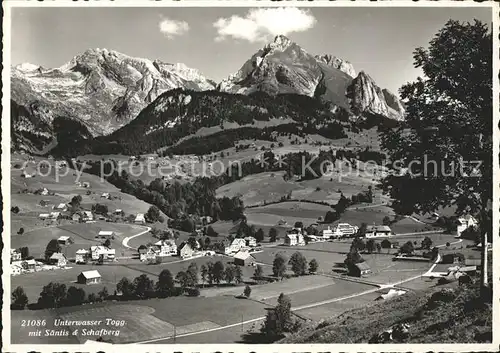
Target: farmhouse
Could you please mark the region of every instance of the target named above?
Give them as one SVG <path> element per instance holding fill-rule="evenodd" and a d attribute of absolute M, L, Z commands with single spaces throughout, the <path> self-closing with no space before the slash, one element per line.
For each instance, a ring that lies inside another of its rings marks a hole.
<path fill-rule="evenodd" d="M 240 251 L 234 255 L 234 263 L 235 265 L 244 266 L 249 266 L 253 264 L 256 260 L 255 259 L 249 252 L 245 251 Z"/>
<path fill-rule="evenodd" d="M 348 265 L 348 274 L 351 276 L 359 277 L 367 275 L 371 273 L 373 273 L 372 272 L 369 266 L 366 262 L 363 262 L 352 265 Z"/>
<path fill-rule="evenodd" d="M 193 256 L 194 251 L 193 250 L 190 245 L 186 242 L 182 242 L 178 248 L 178 253 L 181 258 L 185 258 Z"/>
<path fill-rule="evenodd" d="M 477 221 L 474 217 L 470 215 L 466 215 L 466 216 L 461 217 L 456 221 L 458 222 L 457 227 L 456 237 L 460 237 L 463 231 L 470 227 L 475 227 L 479 226 Z"/>
<path fill-rule="evenodd" d="M 89 250 L 84 249 L 80 249 L 76 251 L 75 258 L 75 263 L 79 264 L 83 264 L 86 263 L 90 255 L 90 254 Z"/>
<path fill-rule="evenodd" d="M 48 259 L 49 264 L 55 265 L 61 267 L 65 267 L 67 263 L 67 260 L 63 253 L 53 253 L 49 260 Z"/>
<path fill-rule="evenodd" d="M 83 182 L 82 185 L 84 188 L 90 188 L 90 183 L 88 182 Z"/>
<path fill-rule="evenodd" d="M 117 209 L 113 212 L 116 214 L 121 214 L 123 212 L 122 209 Z"/>
<path fill-rule="evenodd" d="M 108 239 L 113 237 L 114 236 L 114 232 L 112 231 L 107 231 L 101 230 L 96 237 Z"/>
<path fill-rule="evenodd" d="M 88 222 L 93 221 L 94 218 L 92 212 L 90 211 L 84 211 L 82 215 L 81 220 L 84 222 Z"/>
<path fill-rule="evenodd" d="M 241 249 L 246 247 L 246 240 L 242 238 L 237 238 L 232 241 L 233 242 L 229 245 L 230 246 L 225 248 L 225 253 L 228 254 L 236 253 L 241 250 Z"/>
<path fill-rule="evenodd" d="M 287 232 L 286 236 L 285 234 L 284 244 L 288 246 L 301 246 L 305 245 L 305 241 L 303 236 L 301 232 L 297 229 L 293 229 L 293 230 Z"/>
<path fill-rule="evenodd" d="M 101 257 L 103 261 L 110 260 L 114 260 L 116 251 L 115 249 L 111 249 L 101 245 L 97 245 L 96 247 L 95 245 L 90 247 L 91 257 L 91 259 L 95 261 L 101 259 Z"/>
<path fill-rule="evenodd" d="M 111 199 L 110 198 L 110 194 L 106 192 L 101 194 L 101 198 Z"/>
<path fill-rule="evenodd" d="M 93 284 L 97 284 L 101 283 L 101 276 L 97 270 L 92 270 L 90 271 L 84 271 L 80 273 L 77 277 L 77 282 L 81 284 L 86 284 L 88 285 Z"/>
<path fill-rule="evenodd" d="M 50 216 L 50 214 L 46 213 L 42 213 L 40 214 L 39 215 L 39 219 L 40 219 L 44 220 L 49 218 Z"/>
<path fill-rule="evenodd" d="M 463 263 L 465 262 L 465 258 L 463 254 L 459 253 L 453 253 L 451 254 L 446 254 L 442 255 L 441 263 L 446 264 L 458 264 Z"/>
<path fill-rule="evenodd" d="M 11 248 L 10 254 L 11 262 L 18 261 L 20 261 L 22 257 L 21 258 L 21 253 L 16 250 L 12 249 Z"/>
<path fill-rule="evenodd" d="M 44 188 L 41 189 L 40 194 L 40 195 L 45 196 L 49 194 L 49 193 L 48 189 L 44 187 Z"/>
<path fill-rule="evenodd" d="M 135 219 L 134 222 L 134 223 L 139 224 L 145 224 L 145 218 L 144 214 L 139 214 L 141 213 L 137 214 Z"/>
<path fill-rule="evenodd" d="M 255 247 L 257 246 L 257 242 L 255 238 L 251 236 L 247 236 L 249 237 L 245 237 L 244 239 L 246 243 L 245 245 L 249 247 Z"/>
<path fill-rule="evenodd" d="M 23 271 L 22 265 L 18 262 L 19 263 L 15 263 L 11 264 L 11 275 L 20 275 Z"/>
<path fill-rule="evenodd" d="M 76 213 L 75 212 L 72 216 L 72 220 L 76 222 L 80 222 L 82 217 L 81 216 L 80 214 Z"/>
<path fill-rule="evenodd" d="M 384 237 L 388 237 L 392 235 L 392 230 L 387 226 L 382 226 L 370 225 L 372 226 L 367 226 L 365 234 L 366 239 L 367 238 Z"/>
<path fill-rule="evenodd" d="M 71 244 L 73 243 L 73 239 L 71 237 L 67 236 L 60 236 L 57 240 L 60 245 L 66 245 Z"/>

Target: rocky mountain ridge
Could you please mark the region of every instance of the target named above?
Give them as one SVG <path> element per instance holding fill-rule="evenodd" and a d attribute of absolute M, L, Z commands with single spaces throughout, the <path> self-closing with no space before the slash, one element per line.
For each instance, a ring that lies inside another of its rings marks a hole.
<path fill-rule="evenodd" d="M 248 61 L 244 63 L 240 70 L 220 83 L 217 89 L 230 93 L 249 94 L 256 91 L 263 91 L 269 94 L 290 93 L 300 94 L 318 98 L 333 105 L 345 108 L 355 115 L 360 116 L 364 114 L 377 114 L 390 119 L 403 120 L 404 114 L 404 109 L 398 98 L 388 90 L 379 88 L 373 79 L 362 71 L 357 76 L 353 65 L 349 62 L 331 55 L 312 55 L 286 37 L 280 35 L 275 38 L 274 42 L 268 44 L 254 54 Z"/>
<path fill-rule="evenodd" d="M 261 92 L 274 96 L 284 94 L 304 95 L 322 101 L 332 113 L 342 110 L 354 119 L 374 115 L 392 120 L 403 120 L 404 108 L 396 95 L 377 86 L 373 79 L 362 71 L 357 75 L 352 63 L 331 55 L 312 55 L 285 36 L 277 36 L 274 41 L 266 45 L 243 64 L 240 70 L 217 85 L 194 69 L 182 64 L 171 64 L 160 61 L 131 57 L 113 50 L 101 49 L 89 49 L 58 68 L 50 69 L 27 63 L 11 68 L 12 132 L 13 147 L 39 150 L 55 142 L 54 120 L 58 118 L 73 120 L 78 131 L 83 131 L 86 137 L 108 135 L 130 123 L 163 93 L 175 89 L 194 91 L 210 91 L 217 90 L 224 93 L 250 95 Z M 158 128 L 157 123 L 152 120 L 148 133 Z M 176 117 L 166 125 L 161 128 L 172 128 Z"/>
<path fill-rule="evenodd" d="M 140 111 L 162 93 L 175 88 L 198 90 L 209 90 L 215 88 L 215 84 L 196 70 L 181 64 L 170 64 L 159 61 L 132 57 L 115 51 L 104 49 L 90 49 L 75 57 L 59 68 L 49 69 L 31 64 L 21 64 L 11 69 L 11 98 L 17 105 L 22 106 L 30 113 L 50 125 L 55 118 L 59 116 L 76 119 L 84 124 L 95 135 L 107 134 L 126 124 L 136 117 Z"/>

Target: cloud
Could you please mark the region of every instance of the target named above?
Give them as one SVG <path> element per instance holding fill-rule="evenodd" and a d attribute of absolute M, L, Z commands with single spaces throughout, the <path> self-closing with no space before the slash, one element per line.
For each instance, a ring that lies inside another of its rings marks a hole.
<path fill-rule="evenodd" d="M 183 21 L 179 21 L 166 18 L 163 18 L 159 24 L 160 33 L 161 31 L 166 37 L 170 39 L 176 36 L 182 35 L 188 32 L 189 30 L 189 25 L 187 22 Z"/>
<path fill-rule="evenodd" d="M 284 8 L 262 8 L 252 9 L 243 17 L 236 15 L 225 18 L 220 18 L 212 24 L 217 30 L 217 34 L 216 41 L 221 41 L 230 38 L 245 40 L 252 42 L 266 42 L 272 37 L 280 34 L 287 35 L 293 32 L 302 32 L 310 29 L 315 25 L 316 20 L 309 10 L 291 7 Z"/>

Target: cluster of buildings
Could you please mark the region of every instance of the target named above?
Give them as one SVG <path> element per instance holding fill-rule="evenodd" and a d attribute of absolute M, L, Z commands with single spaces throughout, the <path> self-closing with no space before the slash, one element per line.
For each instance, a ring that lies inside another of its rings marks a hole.
<path fill-rule="evenodd" d="M 140 247 L 138 251 L 140 261 L 154 261 L 158 259 L 163 257 L 177 255 L 178 253 L 178 248 L 174 240 L 169 239 L 167 240 L 161 240 L 152 245 L 148 246 Z M 192 248 L 186 243 L 182 243 L 179 250 L 185 255 L 182 257 L 191 257 L 193 253 Z M 183 247 L 185 250 L 181 251 Z"/>
<path fill-rule="evenodd" d="M 257 247 L 257 242 L 255 238 L 250 236 L 243 238 L 237 238 L 233 239 L 233 240 L 229 246 L 225 247 L 225 254 L 228 255 L 233 255 L 243 250 L 244 251 L 248 251 L 253 248 Z"/>

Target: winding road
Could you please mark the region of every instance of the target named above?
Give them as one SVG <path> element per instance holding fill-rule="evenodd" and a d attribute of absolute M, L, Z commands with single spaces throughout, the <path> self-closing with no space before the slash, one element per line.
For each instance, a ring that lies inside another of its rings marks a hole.
<path fill-rule="evenodd" d="M 122 242 L 122 245 L 127 248 L 136 250 L 136 248 L 129 246 L 128 243 L 131 239 L 138 237 L 149 232 L 153 228 L 149 227 L 146 227 L 147 229 L 139 233 L 129 237 L 124 238 Z"/>

